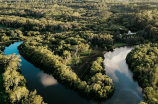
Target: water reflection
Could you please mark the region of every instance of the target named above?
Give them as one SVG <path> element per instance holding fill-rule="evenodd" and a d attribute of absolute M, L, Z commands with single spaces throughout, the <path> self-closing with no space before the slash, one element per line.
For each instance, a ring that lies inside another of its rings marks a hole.
<path fill-rule="evenodd" d="M 115 52 L 109 52 L 104 55 L 105 59 L 104 61 L 106 69 L 106 71 L 107 75 L 111 77 L 113 80 L 114 85 L 115 87 L 115 91 L 113 97 L 108 100 L 103 104 L 134 104 L 138 103 L 143 100 L 142 95 L 142 90 L 138 85 L 138 83 L 134 81 L 132 76 L 133 76 L 132 72 L 129 69 L 127 64 L 126 63 L 125 59 L 128 53 L 130 52 L 132 48 L 128 47 L 123 47 L 121 48 L 117 48 L 113 51 Z"/>
<path fill-rule="evenodd" d="M 56 85 L 58 83 L 57 80 L 56 81 L 52 75 L 49 75 L 41 72 L 37 74 L 37 77 L 40 77 L 40 81 L 43 85 L 44 87 L 53 86 L 51 85 Z"/>
<path fill-rule="evenodd" d="M 32 64 L 27 61 L 22 57 L 21 58 L 22 60 L 21 65 L 22 75 L 26 78 L 27 82 L 27 88 L 31 91 L 37 90 L 37 94 L 40 94 L 43 98 L 46 103 L 51 104 L 137 104 L 144 99 L 142 99 L 142 93 L 141 95 L 142 90 L 138 85 L 138 83 L 134 81 L 132 77 L 133 75 L 131 71 L 129 70 L 127 65 L 125 61 L 125 58 L 127 54 L 133 48 L 122 47 L 124 48 L 118 48 L 113 52 L 109 52 L 105 54 L 105 60 L 104 60 L 106 67 L 106 71 L 107 75 L 111 77 L 115 86 L 115 90 L 114 94 L 111 98 L 104 102 L 105 101 L 96 102 L 89 99 L 82 98 L 83 95 L 78 94 L 72 90 L 68 89 L 64 86 L 59 83 L 50 75 L 49 75 L 42 71 L 38 68 L 34 67 Z M 4 52 L 6 55 L 14 53 L 19 54 L 17 48 L 22 42 L 15 42 L 15 43 L 6 48 Z"/>
<path fill-rule="evenodd" d="M 90 100 L 88 100 L 84 98 L 82 98 L 79 94 L 72 90 L 68 89 L 64 86 L 59 83 L 50 75 L 44 72 L 38 68 L 37 68 L 32 64 L 26 60 L 21 56 L 22 62 L 21 61 L 22 66 L 20 67 L 22 71 L 22 75 L 24 76 L 27 81 L 27 87 L 29 91 L 34 91 L 35 89 L 37 90 L 37 94 L 41 95 L 46 103 L 51 104 L 96 104 L 96 103 Z M 15 43 L 10 45 L 10 46 L 5 48 L 4 52 L 6 55 L 14 53 L 19 54 L 17 47 L 23 42 L 15 42 Z"/>

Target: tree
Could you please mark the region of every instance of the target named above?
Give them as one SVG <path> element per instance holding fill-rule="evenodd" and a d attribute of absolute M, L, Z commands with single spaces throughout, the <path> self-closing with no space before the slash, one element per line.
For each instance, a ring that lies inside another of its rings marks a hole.
<path fill-rule="evenodd" d="M 63 57 L 64 57 L 66 62 L 64 63 L 66 64 L 71 62 L 69 62 L 71 59 L 71 53 L 69 51 L 65 50 L 64 52 L 63 50 Z"/>
<path fill-rule="evenodd" d="M 23 100 L 25 101 L 22 102 L 22 104 L 46 104 L 43 102 L 43 98 L 39 95 L 37 95 L 37 91 L 35 89 L 34 91 L 29 93 L 27 98 Z"/>
<path fill-rule="evenodd" d="M 25 88 L 27 87 L 17 87 L 17 88 L 13 90 L 13 91 L 9 96 L 9 97 L 11 101 L 11 103 L 17 103 L 25 99 L 25 97 L 26 99 L 29 93 L 29 91 Z"/>

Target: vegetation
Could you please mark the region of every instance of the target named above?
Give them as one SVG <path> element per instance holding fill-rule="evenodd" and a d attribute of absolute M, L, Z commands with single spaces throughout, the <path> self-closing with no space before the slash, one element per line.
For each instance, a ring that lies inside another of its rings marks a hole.
<path fill-rule="evenodd" d="M 6 98 L 8 98 L 6 94 L 5 95 L 5 91 L 3 87 L 3 81 L 2 72 L 3 74 L 2 69 L 0 69 L 0 95 L 1 93 L 0 99 L 0 103 L 3 104 L 8 104 L 8 99 Z"/>
<path fill-rule="evenodd" d="M 139 46 L 134 49 L 127 55 L 126 60 L 134 74 L 134 78 L 136 78 L 143 89 L 143 93 L 145 100 L 148 104 L 157 104 L 158 102 L 157 90 L 158 86 L 157 87 L 158 81 L 157 75 L 158 73 L 158 45 L 157 43 L 153 44 L 154 43 L 150 43 L 148 44 L 143 44 Z"/>
<path fill-rule="evenodd" d="M 106 99 L 112 95 L 114 90 L 114 87 L 110 78 L 106 75 L 104 69 L 103 71 L 102 59 L 97 57 L 102 55 L 99 49 L 106 51 L 110 51 L 117 47 L 128 45 L 133 45 L 151 42 L 155 43 L 158 42 L 158 13 L 157 0 L 130 0 L 126 1 L 112 0 L 13 0 L 0 0 L 0 54 L 4 49 L 4 47 L 14 41 L 25 40 L 25 42 L 19 46 L 20 53 L 28 60 L 34 64 L 38 64 L 38 67 L 43 67 L 44 70 L 52 73 L 62 83 L 69 83 L 69 86 L 81 92 L 85 92 L 87 96 L 91 96 L 95 99 Z M 7 85 L 7 94 L 10 96 L 11 102 L 20 102 L 25 101 L 30 104 L 32 96 L 39 98 L 41 98 L 36 96 L 35 92 L 29 92 L 25 87 L 26 82 L 22 77 L 17 67 L 15 66 L 16 75 L 20 76 L 19 81 L 23 80 L 20 86 L 15 84 L 13 85 Z M 156 89 L 156 79 L 152 83 L 150 77 L 155 75 L 146 75 L 152 72 L 148 70 L 154 68 L 156 63 L 152 59 L 145 61 L 139 61 L 143 64 L 140 69 L 146 65 L 148 68 L 145 72 L 137 73 L 134 68 L 137 68 L 135 64 L 141 64 L 135 63 L 130 65 L 134 73 L 134 76 L 140 76 L 139 81 L 143 88 L 152 87 L 154 92 Z M 22 90 L 26 91 L 26 95 L 22 95 L 18 100 L 13 98 L 17 91 Z M 129 55 L 126 61 L 130 64 L 133 60 L 131 55 Z M 150 103 L 156 101 L 156 96 L 152 101 L 147 97 L 145 96 L 147 102 Z M 17 87 L 13 94 L 9 91 Z M 146 64 L 152 61 L 151 65 Z"/>
<path fill-rule="evenodd" d="M 87 96 L 91 96 L 95 99 L 106 99 L 110 96 L 107 95 L 112 95 L 114 91 L 114 87 L 110 78 L 103 74 L 106 74 L 104 73 L 100 73 L 103 68 L 101 64 L 102 64 L 103 60 L 102 58 L 98 58 L 95 62 L 94 64 L 98 64 L 98 67 L 91 66 L 95 68 L 93 68 L 93 75 L 90 82 L 90 80 L 81 80 L 77 75 L 71 68 L 71 67 L 66 64 L 65 63 L 65 57 L 63 57 L 63 58 L 58 55 L 54 55 L 55 51 L 53 52 L 49 50 L 48 49 L 49 46 L 45 47 L 43 47 L 42 43 L 36 42 L 32 41 L 34 42 L 26 42 L 22 44 L 18 47 L 20 51 L 20 55 L 21 54 L 28 60 L 34 64 L 39 65 L 43 68 L 42 69 L 52 72 L 53 76 L 59 80 L 60 80 L 61 83 L 68 83 L 68 86 L 73 88 L 81 92 L 86 94 Z M 69 51 L 64 51 L 65 54 L 66 52 L 66 58 L 71 57 Z M 40 39 L 41 41 L 44 39 Z M 39 60 L 41 61 L 36 61 Z M 74 61 L 73 59 L 72 61 Z M 98 70 L 100 71 L 97 71 Z"/>
<path fill-rule="evenodd" d="M 15 104 L 46 104 L 43 102 L 43 98 L 39 95 L 36 95 L 36 90 L 33 92 L 29 92 L 29 91 L 26 87 L 26 81 L 24 77 L 20 74 L 21 70 L 17 67 L 21 64 L 18 62 L 22 60 L 18 58 L 21 56 L 19 55 L 15 56 L 17 55 L 14 54 L 6 56 L 1 54 L 0 55 L 0 65 L 1 65 L 4 72 L 3 75 L 3 81 L 4 81 L 3 85 L 5 89 L 5 91 L 7 94 L 9 98 L 10 103 Z M 3 91 L 2 95 L 3 98 L 4 96 L 6 100 L 7 99 L 6 96 L 7 95 L 3 95 L 4 93 Z"/>
<path fill-rule="evenodd" d="M 24 36 L 35 36 L 40 35 L 40 32 L 44 33 L 49 32 L 53 33 L 67 31 L 73 31 L 72 34 L 76 33 L 85 34 L 84 38 L 89 39 L 92 44 L 100 46 L 108 50 L 111 50 L 115 47 L 112 47 L 113 43 L 117 43 L 134 44 L 138 44 L 150 41 L 157 42 L 157 20 L 158 22 L 157 13 L 157 8 L 156 6 L 157 2 L 153 0 L 147 2 L 143 2 L 135 0 L 130 0 L 130 2 L 120 2 L 116 0 L 97 0 L 93 1 L 84 0 L 86 1 L 66 0 L 62 0 L 54 1 L 48 0 L 44 1 L 40 0 L 21 0 L 23 1 L 14 0 L 17 2 L 10 2 L 8 1 L 0 3 L 1 8 L 0 13 L 0 23 L 2 27 L 8 27 L 8 28 L 12 27 L 15 28 L 10 30 L 14 30 L 18 28 L 18 30 L 22 31 Z M 127 35 L 128 30 L 137 33 L 132 35 Z M 12 32 L 12 37 L 17 36 L 19 33 Z M 8 40 L 8 37 L 3 36 L 2 40 Z"/>

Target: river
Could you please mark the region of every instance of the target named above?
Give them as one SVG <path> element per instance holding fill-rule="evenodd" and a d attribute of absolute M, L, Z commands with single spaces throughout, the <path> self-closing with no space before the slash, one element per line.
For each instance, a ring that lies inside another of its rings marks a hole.
<path fill-rule="evenodd" d="M 22 75 L 24 76 L 27 81 L 27 88 L 31 91 L 37 90 L 37 93 L 41 95 L 46 103 L 51 104 L 136 104 L 143 100 L 142 95 L 142 90 L 139 86 L 137 82 L 133 80 L 132 76 L 133 76 L 132 72 L 129 70 L 125 60 L 126 55 L 129 53 L 132 48 L 124 47 L 122 48 L 116 48 L 113 52 L 109 52 L 104 55 L 105 59 L 104 62 L 106 67 L 106 71 L 107 75 L 111 77 L 115 86 L 115 91 L 113 96 L 109 99 L 108 100 L 101 103 L 95 102 L 93 100 L 89 100 L 82 97 L 76 92 L 72 90 L 67 88 L 59 83 L 58 82 L 58 81 L 53 78 L 53 76 L 43 72 L 43 71 L 38 68 L 37 68 L 29 62 L 25 60 L 21 55 L 21 57 L 22 63 L 21 61 L 22 66 L 20 67 L 22 71 Z M 10 45 L 11 46 L 5 48 L 4 53 L 4 54 L 8 55 L 14 53 L 16 53 L 17 56 L 19 53 L 17 47 L 23 42 L 14 42 L 14 43 Z"/>

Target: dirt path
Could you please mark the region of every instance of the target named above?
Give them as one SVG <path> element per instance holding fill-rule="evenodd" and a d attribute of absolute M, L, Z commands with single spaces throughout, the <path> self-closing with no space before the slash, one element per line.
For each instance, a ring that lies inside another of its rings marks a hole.
<path fill-rule="evenodd" d="M 79 69 L 82 69 L 83 66 L 87 66 L 87 68 L 85 70 L 79 77 L 82 78 L 82 76 L 85 74 L 85 72 L 87 72 L 88 69 L 89 69 L 89 67 L 94 60 L 94 58 L 97 58 L 98 54 L 93 55 L 92 57 L 89 58 Z M 88 62 L 90 60 L 90 62 Z M 91 60 L 90 59 L 91 59 Z"/>
<path fill-rule="evenodd" d="M 95 60 L 96 60 L 97 57 L 102 57 L 103 55 L 104 54 L 105 54 L 104 50 L 101 48 L 95 48 L 94 47 L 93 52 L 91 55 L 81 58 L 82 62 L 83 60 L 82 64 L 80 64 L 77 66 L 72 66 L 72 68 L 74 71 L 78 76 L 79 77 L 81 78 L 85 73 L 88 69 L 91 63 Z"/>

